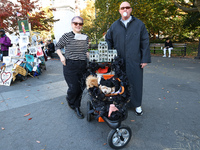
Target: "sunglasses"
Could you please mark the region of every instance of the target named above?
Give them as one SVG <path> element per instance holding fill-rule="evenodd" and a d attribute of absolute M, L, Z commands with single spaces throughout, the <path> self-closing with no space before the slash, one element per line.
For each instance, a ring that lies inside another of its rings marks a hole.
<path fill-rule="evenodd" d="M 127 9 L 127 10 L 131 8 L 132 7 L 129 6 L 125 7 L 121 7 L 120 9 L 122 10 Z"/>
<path fill-rule="evenodd" d="M 75 26 L 80 25 L 78 26 L 83 26 L 83 23 L 80 23 L 74 22 L 73 23 Z"/>

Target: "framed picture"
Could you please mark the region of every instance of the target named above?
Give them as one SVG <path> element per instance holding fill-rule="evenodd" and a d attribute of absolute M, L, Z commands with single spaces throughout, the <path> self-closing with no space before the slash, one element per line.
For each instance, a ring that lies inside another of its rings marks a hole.
<path fill-rule="evenodd" d="M 29 47 L 29 53 L 32 54 L 37 54 L 37 48 L 35 47 Z"/>
<path fill-rule="evenodd" d="M 21 46 L 20 44 L 20 51 L 23 52 L 27 52 L 27 45 L 26 44 L 22 44 Z"/>
<path fill-rule="evenodd" d="M 9 47 L 9 56 L 17 56 L 18 48 L 16 47 Z"/>
<path fill-rule="evenodd" d="M 29 41 L 29 37 L 27 36 L 20 36 L 20 45 L 24 45 L 24 44 L 28 45 Z"/>
<path fill-rule="evenodd" d="M 11 36 L 10 39 L 11 39 L 11 43 L 16 44 L 20 43 L 19 42 L 19 38 L 16 36 Z"/>
<path fill-rule="evenodd" d="M 37 57 L 45 56 L 44 55 L 41 47 L 37 47 Z"/>
<path fill-rule="evenodd" d="M 11 61 L 11 57 L 9 56 L 3 56 L 3 61 L 5 64 L 9 64 Z"/>
<path fill-rule="evenodd" d="M 5 71 L 0 73 L 0 85 L 10 86 L 13 76 L 13 72 L 12 71 L 13 65 L 10 65 L 6 66 L 6 67 Z"/>

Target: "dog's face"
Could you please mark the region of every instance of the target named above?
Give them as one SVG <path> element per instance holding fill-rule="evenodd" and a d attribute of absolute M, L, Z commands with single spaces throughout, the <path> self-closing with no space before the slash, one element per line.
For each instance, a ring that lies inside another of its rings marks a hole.
<path fill-rule="evenodd" d="M 101 91 L 105 94 L 109 94 L 115 91 L 115 87 L 109 87 L 102 85 L 99 86 L 99 87 Z"/>
<path fill-rule="evenodd" d="M 98 78 L 92 75 L 89 75 L 86 79 L 86 83 L 87 89 L 94 87 L 98 87 Z"/>

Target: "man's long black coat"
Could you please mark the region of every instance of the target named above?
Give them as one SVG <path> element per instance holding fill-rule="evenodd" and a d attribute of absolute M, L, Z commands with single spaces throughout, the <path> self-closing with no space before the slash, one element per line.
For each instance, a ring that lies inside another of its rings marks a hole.
<path fill-rule="evenodd" d="M 106 35 L 106 42 L 108 43 L 108 47 L 109 49 L 113 48 L 117 50 L 119 56 L 124 59 L 126 68 L 126 73 L 130 84 L 131 90 L 131 103 L 132 107 L 136 107 L 141 106 L 142 99 L 143 79 L 143 69 L 142 69 L 140 64 L 143 63 L 149 63 L 151 62 L 151 58 L 149 44 L 149 36 L 145 26 L 143 22 L 140 20 L 132 16 L 132 17 L 131 21 L 127 24 L 127 29 L 124 24 L 124 23 L 121 22 L 121 18 L 113 23 L 108 31 Z"/>

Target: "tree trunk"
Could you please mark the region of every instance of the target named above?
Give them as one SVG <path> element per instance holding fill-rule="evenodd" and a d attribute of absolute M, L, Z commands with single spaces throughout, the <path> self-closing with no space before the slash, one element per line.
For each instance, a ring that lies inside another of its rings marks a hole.
<path fill-rule="evenodd" d="M 198 52 L 197 57 L 196 55 L 195 59 L 200 59 L 200 37 L 199 40 Z"/>

